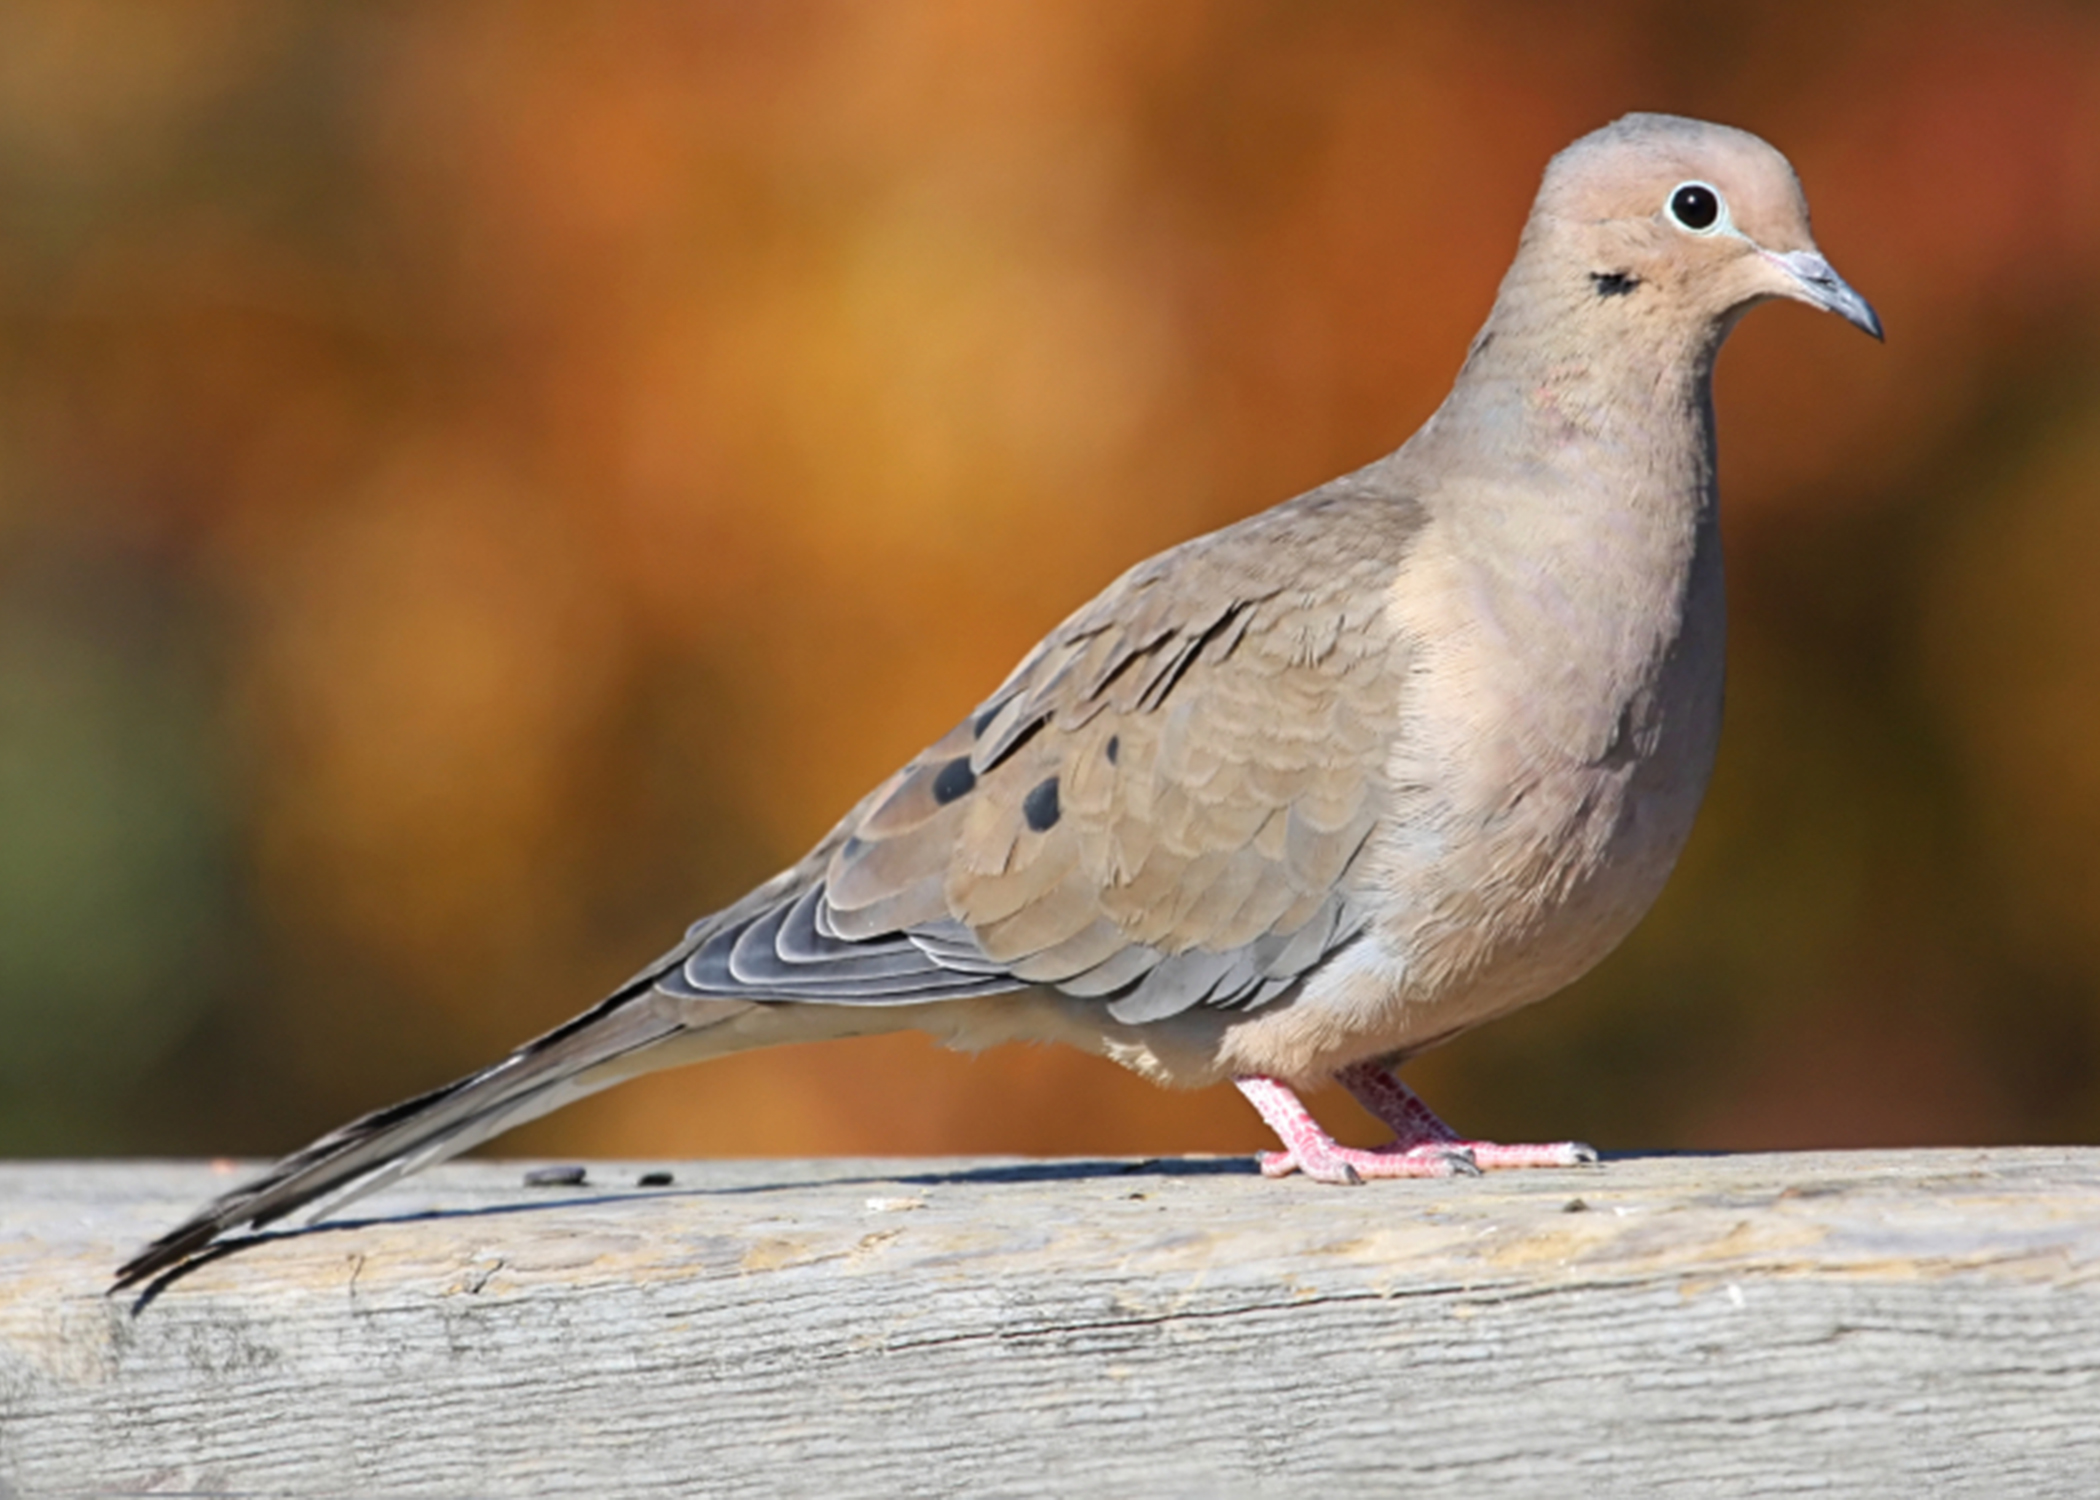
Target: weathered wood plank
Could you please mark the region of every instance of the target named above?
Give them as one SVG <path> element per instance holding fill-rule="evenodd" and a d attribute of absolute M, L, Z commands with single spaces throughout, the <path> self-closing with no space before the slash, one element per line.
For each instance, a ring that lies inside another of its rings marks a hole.
<path fill-rule="evenodd" d="M 1258 1179 L 1244 1161 L 677 1163 L 671 1188 L 635 1189 L 636 1165 L 593 1164 L 584 1188 L 524 1189 L 518 1163 L 455 1164 L 356 1207 L 354 1222 L 276 1237 L 201 1269 L 143 1305 L 102 1295 L 111 1266 L 227 1179 L 198 1164 L 0 1165 L 0 1494 L 99 1491 L 282 1495 L 1303 1494 L 1338 1488 L 1389 1493 L 2087 1495 L 2100 1475 L 2100 1150 L 2032 1149 L 1623 1159 L 1598 1168 L 1338 1189 Z"/>

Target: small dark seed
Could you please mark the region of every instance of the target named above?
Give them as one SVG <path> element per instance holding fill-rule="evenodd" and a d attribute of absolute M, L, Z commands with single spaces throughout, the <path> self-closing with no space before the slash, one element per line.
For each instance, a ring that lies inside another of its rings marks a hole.
<path fill-rule="evenodd" d="M 552 1186 L 572 1186 L 584 1184 L 586 1177 L 586 1168 L 581 1165 L 570 1164 L 538 1167 L 525 1172 L 523 1179 L 525 1185 L 537 1187 Z"/>
<path fill-rule="evenodd" d="M 673 1185 L 674 1174 L 667 1170 L 652 1170 L 638 1174 L 637 1185 L 643 1187 L 661 1187 Z"/>

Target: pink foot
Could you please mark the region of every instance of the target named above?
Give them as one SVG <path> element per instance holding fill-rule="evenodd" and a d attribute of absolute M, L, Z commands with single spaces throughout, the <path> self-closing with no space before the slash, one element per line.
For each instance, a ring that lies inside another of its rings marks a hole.
<path fill-rule="evenodd" d="M 1399 1142 L 1374 1150 L 1344 1147 L 1333 1140 L 1317 1123 L 1291 1089 L 1275 1079 L 1249 1075 L 1234 1082 L 1285 1144 L 1285 1151 L 1262 1153 L 1258 1159 L 1263 1175 L 1277 1178 L 1299 1170 L 1317 1182 L 1350 1185 L 1374 1178 L 1477 1176 L 1479 1169 L 1463 1145 L 1444 1142 Z"/>
<path fill-rule="evenodd" d="M 1431 1147 L 1467 1151 L 1479 1169 L 1569 1166 L 1596 1163 L 1599 1154 L 1587 1144 L 1572 1141 L 1538 1144 L 1505 1144 L 1465 1139 L 1434 1114 L 1417 1095 L 1388 1070 L 1374 1063 L 1362 1063 L 1344 1069 L 1337 1076 L 1358 1102 L 1395 1132 L 1394 1148 L 1420 1151 Z"/>

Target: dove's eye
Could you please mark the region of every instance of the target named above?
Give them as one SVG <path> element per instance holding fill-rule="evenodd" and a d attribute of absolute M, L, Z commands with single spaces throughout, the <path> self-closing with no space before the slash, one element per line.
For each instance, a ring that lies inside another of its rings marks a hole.
<path fill-rule="evenodd" d="M 1719 193 L 1707 184 L 1695 181 L 1681 184 L 1672 191 L 1666 208 L 1671 219 L 1684 228 L 1695 233 L 1709 233 L 1721 224 L 1723 211 Z"/>

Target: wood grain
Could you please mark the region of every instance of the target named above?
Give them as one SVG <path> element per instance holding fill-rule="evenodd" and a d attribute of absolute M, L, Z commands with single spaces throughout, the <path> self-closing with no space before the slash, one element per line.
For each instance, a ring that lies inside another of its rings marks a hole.
<path fill-rule="evenodd" d="M 539 1495 L 1228 1495 L 1369 1493 L 2091 1495 L 2100 1479 L 2100 1150 L 2020 1149 L 1617 1159 L 1599 1167 L 1339 1189 L 1258 1179 L 1244 1160 L 670 1163 L 671 1187 L 635 1187 L 646 1164 L 592 1163 L 583 1186 L 524 1187 L 520 1162 L 449 1165 L 357 1206 L 350 1221 L 265 1237 L 143 1299 L 103 1295 L 116 1260 L 230 1180 L 205 1164 L 0 1165 L 0 1494 Z"/>

